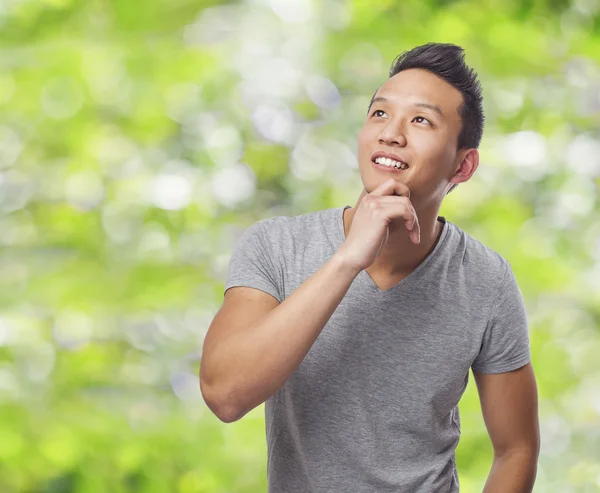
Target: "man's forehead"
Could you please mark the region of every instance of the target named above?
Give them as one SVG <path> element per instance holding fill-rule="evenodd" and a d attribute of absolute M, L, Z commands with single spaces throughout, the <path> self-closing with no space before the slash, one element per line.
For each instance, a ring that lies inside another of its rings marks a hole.
<path fill-rule="evenodd" d="M 424 101 L 448 110 L 458 109 L 458 106 L 462 103 L 463 97 L 460 91 L 455 87 L 440 77 L 425 70 L 419 69 L 409 69 L 398 73 L 385 81 L 379 88 L 375 94 L 375 97 L 382 96 L 392 100 L 394 96 L 406 100 Z"/>

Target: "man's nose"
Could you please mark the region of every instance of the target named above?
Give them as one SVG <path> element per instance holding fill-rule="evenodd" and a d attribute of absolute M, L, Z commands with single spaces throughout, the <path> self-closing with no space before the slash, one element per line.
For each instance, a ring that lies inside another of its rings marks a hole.
<path fill-rule="evenodd" d="M 390 122 L 383 128 L 379 136 L 379 141 L 381 144 L 396 145 L 406 145 L 406 139 L 404 131 L 401 124 L 392 122 Z"/>

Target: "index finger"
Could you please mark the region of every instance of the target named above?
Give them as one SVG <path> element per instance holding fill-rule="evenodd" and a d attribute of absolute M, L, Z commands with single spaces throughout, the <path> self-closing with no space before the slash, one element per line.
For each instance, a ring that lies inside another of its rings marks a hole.
<path fill-rule="evenodd" d="M 390 178 L 381 184 L 372 191 L 369 195 L 379 195 L 377 196 L 390 195 L 405 196 L 410 199 L 410 189 L 404 184 L 399 182 L 392 178 Z"/>

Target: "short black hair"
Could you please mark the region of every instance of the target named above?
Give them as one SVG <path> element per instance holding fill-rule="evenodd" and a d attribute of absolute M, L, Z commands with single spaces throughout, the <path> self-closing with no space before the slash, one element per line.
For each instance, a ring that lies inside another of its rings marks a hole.
<path fill-rule="evenodd" d="M 389 73 L 389 79 L 403 70 L 412 69 L 424 69 L 443 79 L 461 92 L 463 99 L 463 103 L 458 109 L 462 125 L 457 141 L 457 149 L 468 148 L 478 148 L 482 138 L 484 123 L 482 88 L 475 72 L 464 62 L 464 49 L 454 44 L 448 43 L 435 43 L 431 42 L 401 53 L 393 60 Z M 454 183 L 447 193 L 449 193 L 459 185 Z M 369 111 L 374 99 L 374 94 L 369 105 Z"/>

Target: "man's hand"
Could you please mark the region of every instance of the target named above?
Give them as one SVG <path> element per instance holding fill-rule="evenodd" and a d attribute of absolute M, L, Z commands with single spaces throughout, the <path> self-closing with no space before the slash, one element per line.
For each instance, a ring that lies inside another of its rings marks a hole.
<path fill-rule="evenodd" d="M 367 269 L 374 262 L 386 243 L 389 235 L 388 225 L 395 219 L 401 218 L 405 220 L 405 225 L 413 242 L 417 245 L 420 241 L 420 228 L 416 212 L 410 200 L 410 190 L 406 185 L 391 178 L 369 193 L 364 195 L 361 199 L 353 218 L 351 227 L 348 236 L 338 252 L 345 260 L 359 270 Z"/>

